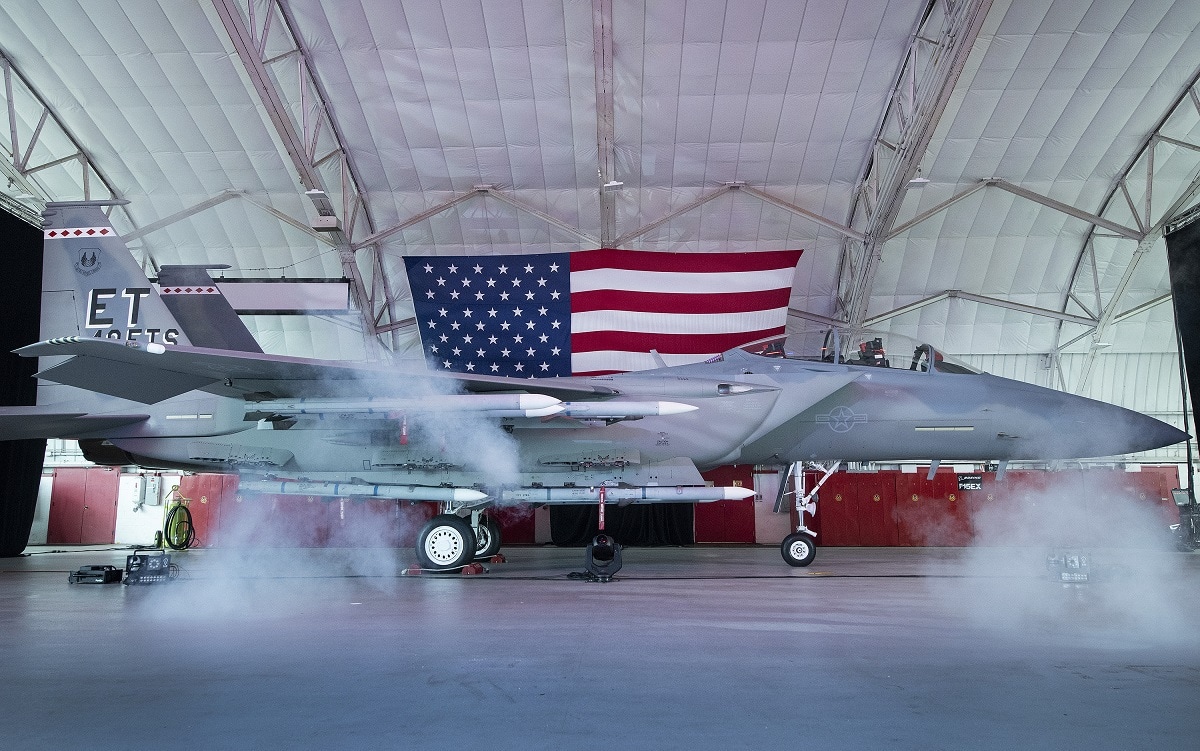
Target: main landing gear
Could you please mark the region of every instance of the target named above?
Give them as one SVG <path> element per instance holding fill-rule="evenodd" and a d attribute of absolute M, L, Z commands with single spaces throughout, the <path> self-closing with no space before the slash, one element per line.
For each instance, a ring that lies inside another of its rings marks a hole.
<path fill-rule="evenodd" d="M 416 552 L 421 568 L 435 570 L 450 570 L 463 568 L 477 559 L 491 558 L 498 553 L 502 542 L 500 525 L 496 520 L 484 515 L 478 510 L 472 510 L 470 520 L 451 513 L 442 513 L 429 520 L 417 535 Z"/>
<path fill-rule="evenodd" d="M 810 491 L 804 492 L 804 475 L 802 470 L 797 480 L 800 489 L 795 494 L 795 505 L 799 521 L 796 531 L 785 537 L 781 544 L 781 554 L 786 563 L 794 567 L 806 567 L 812 563 L 816 555 L 816 533 L 805 526 L 804 519 L 805 512 L 811 516 L 815 515 L 817 505 L 816 501 L 817 491 L 837 469 L 842 462 L 838 461 L 829 466 L 815 465 L 823 474 Z M 789 479 L 796 470 L 797 464 L 791 464 L 781 484 L 774 509 L 777 513 L 782 512 Z"/>

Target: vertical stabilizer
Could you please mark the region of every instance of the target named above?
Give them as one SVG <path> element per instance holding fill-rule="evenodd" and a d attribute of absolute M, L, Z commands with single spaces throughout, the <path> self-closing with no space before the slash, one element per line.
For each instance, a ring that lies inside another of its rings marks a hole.
<path fill-rule="evenodd" d="M 184 332 L 193 346 L 227 350 L 262 353 L 262 349 L 222 293 L 208 272 L 208 268 L 229 268 L 224 265 L 210 266 L 164 266 L 159 269 L 158 292 L 169 310 L 184 327 Z"/>
<path fill-rule="evenodd" d="M 176 345 L 192 344 L 183 329 L 156 292 L 122 239 L 117 235 L 102 208 L 112 202 L 48 203 L 43 215 L 44 252 L 41 338 L 73 336 Z"/>

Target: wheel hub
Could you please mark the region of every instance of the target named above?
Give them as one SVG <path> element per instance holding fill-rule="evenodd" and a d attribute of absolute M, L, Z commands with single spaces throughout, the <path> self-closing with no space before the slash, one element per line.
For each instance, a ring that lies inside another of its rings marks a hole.
<path fill-rule="evenodd" d="M 430 559 L 438 564 L 447 565 L 453 563 L 459 556 L 463 550 L 464 542 L 463 538 L 457 531 L 450 527 L 439 527 L 431 532 L 426 538 L 425 547 L 425 552 Z"/>

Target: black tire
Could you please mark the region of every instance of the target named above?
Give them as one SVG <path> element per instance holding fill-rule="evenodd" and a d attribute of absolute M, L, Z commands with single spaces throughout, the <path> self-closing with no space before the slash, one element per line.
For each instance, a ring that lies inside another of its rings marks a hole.
<path fill-rule="evenodd" d="M 443 514 L 434 517 L 423 526 L 417 537 L 416 552 L 418 560 L 422 568 L 437 570 L 446 570 L 460 568 L 473 562 L 476 546 L 475 535 L 468 522 L 455 515 Z"/>
<path fill-rule="evenodd" d="M 499 523 L 491 517 L 483 516 L 480 520 L 480 526 L 475 529 L 476 539 L 476 545 L 475 558 L 480 559 L 490 558 L 499 552 L 502 542 L 501 528 Z"/>
<path fill-rule="evenodd" d="M 794 567 L 806 567 L 812 563 L 816 555 L 816 541 L 812 535 L 800 531 L 786 536 L 781 545 L 782 558 L 790 565 Z"/>

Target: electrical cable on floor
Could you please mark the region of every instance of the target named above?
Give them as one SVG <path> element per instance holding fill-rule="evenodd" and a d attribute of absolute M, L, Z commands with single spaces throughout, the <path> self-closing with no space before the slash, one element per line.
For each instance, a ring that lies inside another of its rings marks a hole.
<path fill-rule="evenodd" d="M 164 525 L 164 543 L 172 550 L 181 551 L 193 546 L 196 540 L 192 516 L 187 506 L 183 504 L 175 505 L 168 513 Z"/>
<path fill-rule="evenodd" d="M 22 552 L 20 557 L 56 553 L 82 553 L 105 552 L 132 550 L 136 550 L 140 546 L 132 545 L 114 547 L 77 549 L 59 549 Z"/>

